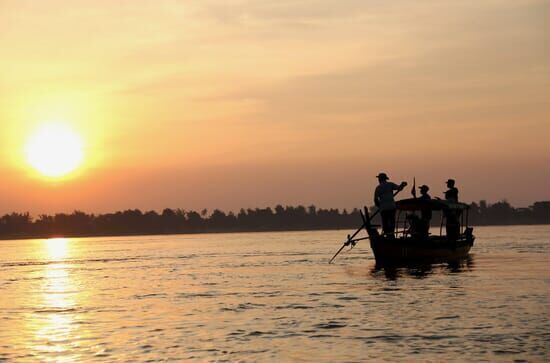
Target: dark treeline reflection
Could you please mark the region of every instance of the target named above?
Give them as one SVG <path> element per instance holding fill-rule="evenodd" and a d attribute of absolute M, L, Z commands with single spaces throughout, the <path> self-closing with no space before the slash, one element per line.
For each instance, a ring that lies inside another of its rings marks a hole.
<path fill-rule="evenodd" d="M 34 219 L 29 213 L 11 213 L 0 218 L 0 238 L 20 238 L 66 236 L 128 235 L 145 234 L 168 234 L 214 232 L 265 231 L 333 229 L 347 229 L 359 227 L 361 219 L 358 208 L 352 211 L 333 209 L 320 209 L 313 206 L 278 206 L 271 208 L 242 209 L 236 214 L 232 212 L 226 213 L 217 209 L 210 213 L 206 209 L 201 212 L 166 209 L 160 213 L 153 211 L 128 210 L 109 214 L 88 214 L 78 211 L 68 214 L 41 215 Z M 546 224 L 550 223 L 550 202 L 538 202 L 528 208 L 515 208 L 505 201 L 491 204 L 482 201 L 471 204 L 469 219 L 470 225 Z M 438 220 L 434 215 L 433 223 L 437 224 Z"/>

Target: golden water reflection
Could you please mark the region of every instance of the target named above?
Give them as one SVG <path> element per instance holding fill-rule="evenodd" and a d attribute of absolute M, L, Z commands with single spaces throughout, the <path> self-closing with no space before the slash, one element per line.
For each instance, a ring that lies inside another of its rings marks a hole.
<path fill-rule="evenodd" d="M 341 237 L 341 231 L 321 231 L 208 235 L 17 241 L 0 243 L 0 293 L 0 361 L 140 362 L 162 360 L 185 361 L 423 361 L 543 361 L 548 354 L 546 312 L 549 245 L 550 227 L 524 227 L 514 230 L 502 227 L 488 227 L 479 232 L 480 242 L 470 260 L 463 264 L 377 270 L 370 251 L 353 251 L 343 255 L 339 263 L 329 266 L 326 262 L 334 253 L 334 241 Z"/>
<path fill-rule="evenodd" d="M 53 239 L 48 239 L 44 241 L 46 248 L 46 253 L 47 257 L 51 260 L 58 260 L 65 259 L 69 257 L 69 251 L 68 247 L 69 247 L 70 240 L 66 238 L 51 238 Z"/>
<path fill-rule="evenodd" d="M 66 262 L 72 257 L 71 240 L 65 238 L 45 239 L 42 248 L 43 257 L 46 262 L 43 272 L 43 278 L 41 286 L 41 298 L 40 309 L 36 311 L 33 321 L 34 339 L 35 343 L 34 350 L 41 360 L 71 361 L 75 358 L 73 354 L 74 342 L 78 340 L 79 333 L 75 327 L 74 320 L 77 304 L 75 286 L 70 269 L 71 265 Z"/>

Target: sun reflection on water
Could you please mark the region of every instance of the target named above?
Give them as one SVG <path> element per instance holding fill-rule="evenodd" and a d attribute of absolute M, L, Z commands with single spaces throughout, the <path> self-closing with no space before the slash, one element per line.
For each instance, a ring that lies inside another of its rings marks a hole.
<path fill-rule="evenodd" d="M 69 240 L 66 238 L 53 238 L 45 240 L 47 250 L 47 254 L 49 258 L 53 260 L 57 260 L 64 259 L 68 257 L 68 250 Z"/>
<path fill-rule="evenodd" d="M 79 336 L 74 324 L 74 314 L 77 303 L 75 289 L 70 270 L 70 265 L 63 261 L 71 257 L 70 242 L 66 237 L 44 240 L 43 255 L 51 262 L 44 265 L 42 289 L 42 302 L 34 323 L 35 350 L 39 357 L 46 361 L 55 356 L 55 361 L 69 361 L 73 358 L 71 352 L 74 342 Z"/>

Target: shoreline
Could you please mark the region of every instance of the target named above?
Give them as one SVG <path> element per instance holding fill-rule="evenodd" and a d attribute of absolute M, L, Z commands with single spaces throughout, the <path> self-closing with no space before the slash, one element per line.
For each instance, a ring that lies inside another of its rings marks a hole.
<path fill-rule="evenodd" d="M 21 241 L 39 239 L 72 238 L 97 238 L 110 237 L 163 236 L 171 236 L 209 234 L 257 233 L 294 232 L 305 232 L 309 231 L 313 232 L 320 231 L 335 231 L 350 230 L 358 227 L 350 227 L 334 228 L 327 227 L 323 228 L 288 228 L 282 229 L 234 230 L 204 231 L 195 231 L 176 233 L 172 232 L 160 233 L 132 233 L 110 234 L 104 234 L 100 233 L 96 234 L 69 234 L 63 235 L 59 234 L 45 235 L 9 236 L 0 236 L 0 241 Z M 503 227 L 526 226 L 548 226 L 550 223 L 532 223 L 528 224 L 524 223 L 518 223 L 516 224 L 489 224 L 471 225 L 471 227 Z"/>

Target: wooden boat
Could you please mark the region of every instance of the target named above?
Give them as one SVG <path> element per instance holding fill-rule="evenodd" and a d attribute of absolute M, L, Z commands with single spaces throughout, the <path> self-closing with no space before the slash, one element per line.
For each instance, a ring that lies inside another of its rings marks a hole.
<path fill-rule="evenodd" d="M 371 218 L 365 209 L 364 224 L 377 265 L 397 265 L 413 263 L 429 263 L 456 260 L 467 257 L 475 239 L 472 228 L 468 227 L 468 205 L 463 203 L 454 203 L 438 199 L 428 200 L 414 198 L 396 201 L 397 214 L 397 227 L 393 235 L 381 235 L 376 225 L 371 224 Z M 429 234 L 429 225 L 421 226 L 421 219 L 417 216 L 424 211 L 434 211 L 441 214 L 441 223 L 438 235 Z M 446 234 L 442 234 L 445 225 Z"/>

